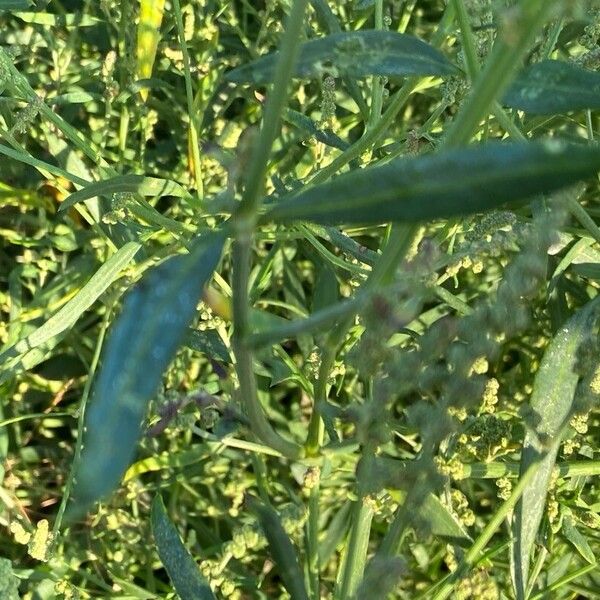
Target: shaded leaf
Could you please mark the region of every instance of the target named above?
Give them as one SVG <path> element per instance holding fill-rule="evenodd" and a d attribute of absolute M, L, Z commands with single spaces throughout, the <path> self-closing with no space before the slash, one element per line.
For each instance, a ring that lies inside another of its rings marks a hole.
<path fill-rule="evenodd" d="M 0 0 L 0 11 L 7 11 L 12 10 L 16 11 L 25 10 L 31 7 L 32 2 L 29 0 Z"/>
<path fill-rule="evenodd" d="M 494 208 L 507 202 L 514 202 L 562 188 L 594 174 L 600 167 L 600 148 L 568 144 L 553 140 L 539 143 L 491 143 L 414 158 L 396 159 L 382 166 L 374 166 L 346 173 L 325 184 L 308 187 L 284 197 L 279 202 L 270 205 L 262 220 L 280 222 L 306 220 L 325 224 L 403 222 L 416 222 L 480 212 Z"/>
<path fill-rule="evenodd" d="M 109 179 L 88 184 L 83 188 L 69 195 L 60 205 L 59 211 L 63 211 L 82 201 L 95 197 L 111 195 L 115 193 L 137 193 L 144 196 L 154 197 L 159 196 L 172 196 L 184 198 L 189 198 L 190 194 L 180 185 L 173 181 L 133 174 L 119 175 Z"/>
<path fill-rule="evenodd" d="M 525 490 L 516 508 L 512 527 L 513 533 L 512 564 L 513 578 L 517 598 L 524 598 L 528 582 L 529 560 L 545 508 L 545 502 L 552 472 L 561 440 L 561 433 L 572 412 L 578 376 L 574 371 L 579 345 L 590 333 L 596 314 L 597 301 L 592 301 L 572 317 L 560 330 L 547 348 L 535 378 L 530 405 L 539 420 L 535 431 L 529 430 L 525 436 L 521 460 L 521 474 L 525 473 L 533 463 L 541 461 L 533 478 Z"/>
<path fill-rule="evenodd" d="M 466 531 L 460 521 L 440 500 L 435 494 L 429 493 L 423 498 L 423 502 L 418 508 L 419 517 L 423 519 L 427 523 L 432 535 L 454 545 L 467 546 L 473 541 Z"/>
<path fill-rule="evenodd" d="M 586 109 L 595 109 L 600 108 L 600 73 L 594 72 L 564 61 L 546 60 L 531 65 L 522 71 L 511 86 L 503 99 L 505 105 L 533 114 L 555 114 Z"/>
<path fill-rule="evenodd" d="M 169 518 L 161 496 L 157 495 L 152 502 L 151 515 L 152 530 L 159 556 L 168 574 L 179 597 L 183 600 L 216 600 L 208 583 L 202 575 L 197 564 L 184 545 L 174 525 Z"/>
<path fill-rule="evenodd" d="M 204 286 L 211 276 L 220 258 L 223 242 L 221 235 L 212 235 L 196 243 L 190 254 L 174 257 L 146 273 L 125 300 L 122 312 L 113 327 L 104 352 L 104 359 L 85 421 L 82 456 L 76 468 L 76 481 L 71 512 L 79 514 L 90 508 L 93 503 L 115 488 L 134 456 L 148 404 L 159 387 L 163 374 L 186 335 Z"/>
<path fill-rule="evenodd" d="M 324 37 L 307 41 L 300 46 L 300 53 L 294 71 L 294 76 L 304 78 L 319 76 L 325 73 L 342 73 L 355 77 L 362 77 L 373 75 L 392 77 L 401 77 L 411 75 L 437 75 L 441 76 L 456 74 L 459 70 L 439 51 L 416 37 L 391 31 L 371 30 L 334 33 Z M 272 81 L 279 54 L 275 52 L 232 70 L 225 75 L 225 80 L 235 83 L 252 83 L 256 85 L 263 85 Z"/>
<path fill-rule="evenodd" d="M 198 352 L 200 352 L 211 358 L 219 360 L 225 363 L 231 363 L 231 358 L 228 350 L 216 329 L 202 331 L 198 330 L 190 330 L 185 342 L 188 347 Z"/>
<path fill-rule="evenodd" d="M 272 507 L 262 503 L 256 498 L 248 496 L 246 501 L 251 511 L 256 514 L 268 542 L 272 557 L 276 564 L 280 575 L 286 588 L 290 595 L 292 600 L 308 600 L 308 595 L 305 587 L 303 573 L 300 566 L 296 550 L 282 525 L 278 514 Z"/>

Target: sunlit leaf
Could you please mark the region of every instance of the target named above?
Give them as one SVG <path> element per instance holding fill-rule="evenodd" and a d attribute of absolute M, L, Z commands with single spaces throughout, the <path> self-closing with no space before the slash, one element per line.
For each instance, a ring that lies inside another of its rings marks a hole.
<path fill-rule="evenodd" d="M 165 4 L 165 0 L 140 0 L 140 11 L 137 35 L 137 73 L 138 79 L 148 79 L 152 76 L 152 72 L 160 37 L 160 27 L 162 22 Z M 141 88 L 140 93 L 144 102 L 148 99 L 148 88 Z"/>

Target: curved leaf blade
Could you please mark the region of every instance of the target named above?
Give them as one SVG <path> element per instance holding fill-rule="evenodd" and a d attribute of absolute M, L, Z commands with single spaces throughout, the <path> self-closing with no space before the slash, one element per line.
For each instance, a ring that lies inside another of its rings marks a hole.
<path fill-rule="evenodd" d="M 359 223 L 372 224 L 388 222 L 419 222 L 485 211 L 506 203 L 520 201 L 541 193 L 548 193 L 567 186 L 592 175 L 600 168 L 600 148 L 568 144 L 553 140 L 539 143 L 490 143 L 413 158 L 396 159 L 382 166 L 374 166 L 346 173 L 329 182 L 300 190 L 270 205 L 262 221 L 286 222 L 304 220 L 330 225 Z"/>
<path fill-rule="evenodd" d="M 343 73 L 353 77 L 363 77 L 373 75 L 392 77 L 400 77 L 412 75 L 434 75 L 443 76 L 455 74 L 459 71 L 441 52 L 416 37 L 391 31 L 363 30 L 364 31 L 339 32 L 303 43 L 300 48 L 299 56 L 294 71 L 294 76 L 300 78 L 309 78 L 321 75 L 324 71 Z M 278 57 L 277 51 L 234 69 L 226 74 L 225 80 L 234 83 L 250 83 L 256 85 L 263 85 L 272 81 Z"/>
<path fill-rule="evenodd" d="M 76 483 L 72 496 L 71 515 L 84 513 L 93 503 L 113 490 L 134 457 L 136 446 L 141 435 L 142 423 L 148 404 L 159 386 L 162 376 L 185 337 L 205 285 L 219 262 L 224 239 L 218 234 L 198 242 L 189 254 L 171 258 L 147 272 L 126 299 L 122 311 L 107 342 L 103 362 L 86 418 L 81 459 L 76 466 Z"/>
<path fill-rule="evenodd" d="M 202 575 L 196 563 L 182 542 L 176 528 L 169 518 L 161 496 L 157 495 L 152 502 L 151 519 L 152 530 L 159 556 L 170 578 L 177 593 L 182 600 L 216 600 L 208 583 Z"/>
<path fill-rule="evenodd" d="M 137 193 L 143 196 L 155 197 L 160 196 L 173 196 L 187 199 L 191 197 L 188 191 L 176 182 L 168 180 L 135 174 L 117 175 L 105 180 L 90 183 L 81 189 L 69 195 L 60 205 L 59 211 L 64 211 L 78 203 L 95 197 L 111 195 L 117 193 Z"/>
<path fill-rule="evenodd" d="M 281 577 L 286 588 L 290 595 L 292 600 L 309 600 L 305 585 L 303 573 L 300 566 L 296 550 L 284 529 L 278 514 L 272 507 L 263 503 L 256 498 L 248 496 L 246 502 L 257 517 L 267 539 L 272 556 L 278 568 Z"/>
<path fill-rule="evenodd" d="M 138 242 L 129 242 L 123 246 L 105 263 L 98 270 L 79 291 L 79 292 L 43 324 L 13 346 L 0 353 L 0 371 L 10 370 L 16 366 L 23 355 L 40 346 L 73 326 L 79 318 L 106 290 L 117 278 L 124 267 L 130 262 L 141 247 Z"/>
<path fill-rule="evenodd" d="M 530 405 L 540 419 L 535 432 L 530 430 L 526 434 L 523 446 L 520 470 L 522 475 L 543 455 L 536 472 L 517 505 L 512 526 L 513 536 L 512 559 L 513 580 L 518 600 L 524 598 L 528 582 L 529 560 L 543 515 L 548 487 L 561 441 L 563 428 L 572 411 L 578 377 L 574 371 L 578 348 L 590 331 L 596 316 L 598 301 L 592 301 L 570 319 L 555 336 L 546 350 L 542 362 L 536 375 Z"/>
<path fill-rule="evenodd" d="M 504 97 L 503 101 L 505 105 L 533 114 L 541 115 L 556 114 L 587 109 L 600 109 L 600 73 L 594 72 L 564 61 L 546 60 L 527 67 L 515 80 Z"/>

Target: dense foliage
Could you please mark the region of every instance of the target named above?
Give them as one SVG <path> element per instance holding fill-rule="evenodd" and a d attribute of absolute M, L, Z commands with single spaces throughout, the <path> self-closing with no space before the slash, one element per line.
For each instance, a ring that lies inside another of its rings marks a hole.
<path fill-rule="evenodd" d="M 600 455 L 600 369 L 596 295 L 600 280 L 599 188 L 600 10 L 592 0 L 140 0 L 0 0 L 0 598 L 182 598 L 401 599 L 600 598 Z"/>

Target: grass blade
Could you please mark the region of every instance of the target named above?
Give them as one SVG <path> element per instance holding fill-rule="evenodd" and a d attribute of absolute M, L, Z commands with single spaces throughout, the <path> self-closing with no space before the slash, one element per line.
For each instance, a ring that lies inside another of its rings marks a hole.
<path fill-rule="evenodd" d="M 189 199 L 191 195 L 182 186 L 173 181 L 133 174 L 120 175 L 98 182 L 94 182 L 71 194 L 60 204 L 59 211 L 63 211 L 82 201 L 99 196 L 109 196 L 116 193 L 137 193 L 143 196 L 155 197 L 160 196 L 172 196 Z"/>
<path fill-rule="evenodd" d="M 506 105 L 529 113 L 542 115 L 564 113 L 570 111 L 600 108 L 600 74 L 564 61 L 546 60 L 527 67 L 517 78 L 505 95 L 503 101 Z"/>
<path fill-rule="evenodd" d="M 296 550 L 284 529 L 277 513 L 273 508 L 264 504 L 254 497 L 247 497 L 246 501 L 252 511 L 256 514 L 270 547 L 272 557 L 277 565 L 281 577 L 292 600 L 309 600 L 305 585 Z"/>
<path fill-rule="evenodd" d="M 340 32 L 306 42 L 300 46 L 300 54 L 294 70 L 294 77 L 307 78 L 319 76 L 326 71 L 342 72 L 352 77 L 362 77 L 373 75 L 392 77 L 401 77 L 411 75 L 435 75 L 444 76 L 458 73 L 458 69 L 439 51 L 416 37 L 391 31 L 365 30 L 361 31 Z M 255 85 L 263 85 L 272 82 L 279 53 L 275 52 L 234 69 L 225 75 L 226 81 L 237 83 L 251 83 Z"/>
<path fill-rule="evenodd" d="M 208 583 L 202 575 L 195 561 L 183 544 L 175 527 L 168 516 L 161 496 L 157 495 L 152 502 L 151 515 L 152 530 L 159 556 L 170 578 L 177 593 L 182 600 L 216 600 L 212 592 Z"/>
<path fill-rule="evenodd" d="M 163 374 L 186 335 L 204 286 L 211 276 L 220 259 L 223 243 L 222 236 L 212 236 L 207 240 L 201 240 L 189 254 L 172 258 L 147 273 L 127 297 L 121 314 L 114 326 L 106 347 L 102 366 L 87 415 L 81 460 L 76 467 L 76 478 L 71 514 L 81 514 L 91 507 L 93 503 L 114 489 L 134 456 L 136 445 L 141 434 L 142 422 L 148 403 L 156 392 Z"/>
<path fill-rule="evenodd" d="M 160 28 L 162 21 L 164 12 L 165 0 L 140 0 L 140 14 L 137 35 L 137 73 L 138 79 L 148 79 L 151 77 L 160 37 Z M 140 93 L 144 102 L 148 99 L 148 88 L 141 88 Z"/>
<path fill-rule="evenodd" d="M 26 353 L 50 340 L 73 326 L 84 312 L 91 307 L 94 303 L 118 277 L 121 271 L 131 260 L 142 246 L 136 242 L 129 242 L 122 247 L 104 264 L 97 271 L 72 299 L 68 302 L 49 319 L 25 338 L 19 341 L 12 347 L 7 349 L 0 354 L 0 360 L 2 370 L 10 369 L 14 363 L 14 358 Z"/>
<path fill-rule="evenodd" d="M 272 206 L 263 217 L 263 221 L 288 222 L 296 220 L 306 220 L 324 224 L 340 224 L 426 221 L 485 211 L 508 202 L 513 202 L 562 188 L 594 174 L 600 167 L 600 148 L 568 144 L 553 140 L 539 143 L 491 143 L 415 158 L 405 158 L 394 160 L 383 166 L 374 166 L 344 174 L 329 182 L 311 187 L 286 197 Z"/>
<path fill-rule="evenodd" d="M 525 489 L 516 509 L 512 528 L 514 537 L 512 552 L 513 580 L 518 600 L 524 598 L 529 570 L 529 560 L 544 511 L 548 487 L 561 440 L 561 432 L 572 411 L 578 376 L 574 371 L 579 345 L 590 332 L 596 314 L 597 302 L 593 301 L 573 316 L 555 336 L 545 352 L 541 365 L 536 375 L 530 404 L 539 419 L 535 432 L 529 430 L 525 437 L 521 460 L 521 474 L 525 473 L 533 463 L 539 460 L 540 454 L 545 453 L 533 478 Z"/>

